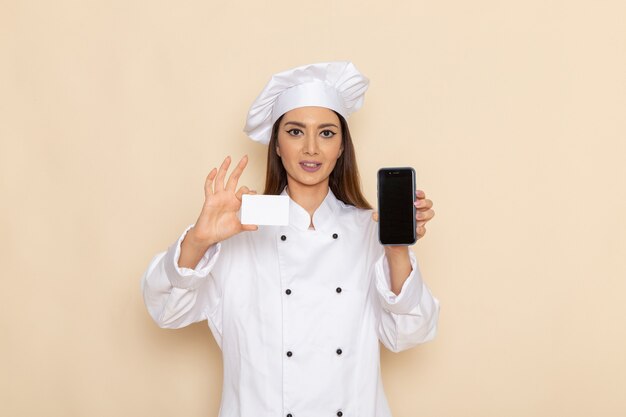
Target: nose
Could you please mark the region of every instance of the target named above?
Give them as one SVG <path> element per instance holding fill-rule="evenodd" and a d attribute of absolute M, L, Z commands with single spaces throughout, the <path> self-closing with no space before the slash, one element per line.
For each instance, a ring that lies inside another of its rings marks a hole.
<path fill-rule="evenodd" d="M 317 155 L 319 152 L 317 140 L 314 135 L 310 134 L 307 134 L 305 138 L 303 150 L 304 153 L 310 155 Z"/>

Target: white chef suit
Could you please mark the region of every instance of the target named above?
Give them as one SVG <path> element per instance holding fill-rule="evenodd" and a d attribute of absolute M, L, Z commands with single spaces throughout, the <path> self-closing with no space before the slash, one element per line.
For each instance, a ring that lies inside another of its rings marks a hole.
<path fill-rule="evenodd" d="M 143 294 L 149 313 L 161 328 L 179 328 L 205 319 L 223 355 L 223 390 L 219 417 L 391 417 L 391 412 L 383 389 L 380 368 L 379 339 L 390 351 L 399 352 L 435 337 L 440 303 L 432 295 L 422 279 L 415 256 L 409 251 L 412 270 L 397 297 L 390 289 L 390 275 L 384 251 L 377 238 L 377 223 L 371 219 L 371 210 L 359 209 L 341 202 L 330 190 L 313 217 L 314 230 L 309 228 L 311 218 L 306 210 L 290 199 L 289 226 L 260 226 L 258 231 L 240 233 L 209 248 L 195 269 L 179 267 L 180 245 L 191 225 L 169 249 L 153 257 L 142 279 Z"/>

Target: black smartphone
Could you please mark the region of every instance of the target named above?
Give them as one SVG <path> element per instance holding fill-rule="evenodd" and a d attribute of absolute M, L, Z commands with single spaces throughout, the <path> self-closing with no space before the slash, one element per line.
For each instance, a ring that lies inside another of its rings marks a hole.
<path fill-rule="evenodd" d="M 379 220 L 379 242 L 384 245 L 412 245 L 417 241 L 416 226 L 416 208 L 414 204 L 416 197 L 415 170 L 410 167 L 399 167 L 397 168 L 381 168 L 378 172 L 378 198 Z"/>

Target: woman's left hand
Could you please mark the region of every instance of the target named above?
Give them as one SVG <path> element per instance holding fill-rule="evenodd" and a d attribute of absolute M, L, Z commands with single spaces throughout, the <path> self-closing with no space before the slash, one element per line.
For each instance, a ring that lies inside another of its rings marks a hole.
<path fill-rule="evenodd" d="M 417 238 L 419 239 L 425 235 L 426 231 L 425 225 L 429 221 L 434 217 L 435 213 L 433 209 L 432 210 L 433 202 L 426 198 L 424 191 L 420 190 L 416 190 L 416 201 L 413 203 L 416 207 L 416 228 Z M 372 217 L 374 221 L 378 221 L 378 212 L 374 212 Z"/>
<path fill-rule="evenodd" d="M 425 225 L 429 221 L 434 217 L 435 213 L 433 209 L 432 210 L 433 202 L 426 198 L 424 191 L 420 190 L 416 190 L 416 196 L 417 198 L 414 204 L 416 207 L 416 231 L 419 239 L 425 235 L 426 231 Z"/>

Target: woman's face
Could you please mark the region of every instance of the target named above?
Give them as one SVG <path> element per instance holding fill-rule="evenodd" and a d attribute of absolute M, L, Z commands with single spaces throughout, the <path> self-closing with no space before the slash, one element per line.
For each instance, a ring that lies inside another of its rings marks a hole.
<path fill-rule="evenodd" d="M 322 183 L 328 183 L 328 179 L 343 151 L 343 145 L 340 122 L 338 117 L 332 110 L 322 107 L 311 107 L 295 108 L 284 114 L 279 125 L 276 151 L 281 159 L 287 173 L 289 184 L 295 183 L 306 186 L 313 186 Z"/>

